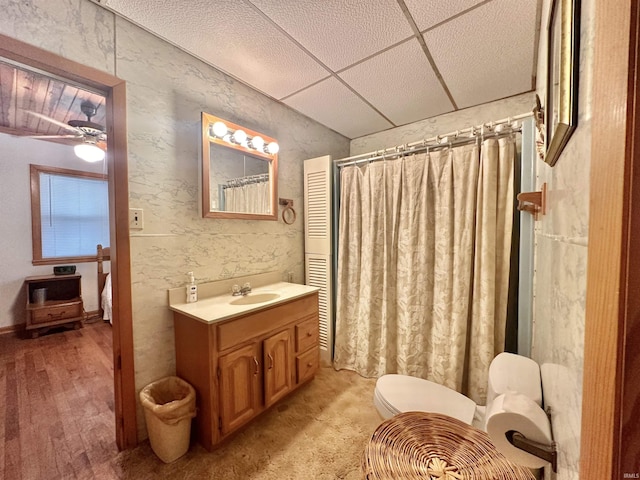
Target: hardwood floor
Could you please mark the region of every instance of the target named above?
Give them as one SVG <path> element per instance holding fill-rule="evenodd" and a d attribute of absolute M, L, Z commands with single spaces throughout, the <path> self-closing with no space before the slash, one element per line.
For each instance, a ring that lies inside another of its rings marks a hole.
<path fill-rule="evenodd" d="M 19 480 L 112 478 L 116 476 L 111 462 L 116 455 L 113 385 L 112 342 L 111 324 L 98 321 L 78 330 L 54 330 L 36 339 L 22 339 L 10 334 L 0 335 L 0 478 Z"/>

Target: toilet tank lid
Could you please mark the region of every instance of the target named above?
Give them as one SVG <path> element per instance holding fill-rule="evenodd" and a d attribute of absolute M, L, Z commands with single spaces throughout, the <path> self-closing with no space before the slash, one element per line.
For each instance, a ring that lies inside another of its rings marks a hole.
<path fill-rule="evenodd" d="M 542 406 L 542 389 L 540 371 L 539 365 L 533 360 L 527 357 L 507 352 L 503 352 L 496 356 L 490 365 L 487 398 L 487 406 L 499 395 L 511 392 L 517 392 L 525 395 L 535 401 L 538 405 Z"/>

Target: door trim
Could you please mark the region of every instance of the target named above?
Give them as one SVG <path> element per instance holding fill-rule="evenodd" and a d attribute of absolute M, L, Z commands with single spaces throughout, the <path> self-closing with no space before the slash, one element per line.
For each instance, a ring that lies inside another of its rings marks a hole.
<path fill-rule="evenodd" d="M 625 474 L 640 475 L 640 431 L 637 427 L 637 409 L 640 404 L 640 385 L 637 381 L 640 358 L 640 233 L 640 133 L 638 129 L 640 82 L 638 76 L 639 47 L 637 2 L 630 0 L 596 0 L 595 20 L 592 137 L 589 234 L 581 443 L 580 478 L 584 480 L 619 479 Z"/>
<path fill-rule="evenodd" d="M 126 120 L 126 86 L 124 81 L 107 73 L 78 63 L 4 35 L 0 34 L 0 56 L 100 90 L 106 92 L 107 136 L 107 160 L 108 164 L 111 241 L 111 270 L 113 278 L 113 347 L 116 444 L 120 450 L 137 446 L 136 403 L 132 319 L 130 253 L 128 222 L 128 170 Z"/>

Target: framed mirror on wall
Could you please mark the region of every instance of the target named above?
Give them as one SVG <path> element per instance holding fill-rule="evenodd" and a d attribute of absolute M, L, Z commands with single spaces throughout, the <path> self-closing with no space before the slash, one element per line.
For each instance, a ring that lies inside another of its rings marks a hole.
<path fill-rule="evenodd" d="M 201 204 L 203 217 L 211 218 L 270 220 L 277 220 L 277 167 L 279 147 L 275 139 L 212 115 L 202 112 L 202 147 L 201 170 L 202 175 Z"/>
<path fill-rule="evenodd" d="M 579 76 L 580 0 L 552 0 L 548 28 L 548 65 L 546 91 L 545 120 L 546 130 L 545 134 L 546 142 L 545 162 L 552 166 L 556 163 L 563 149 L 577 125 L 578 119 L 578 80 Z"/>

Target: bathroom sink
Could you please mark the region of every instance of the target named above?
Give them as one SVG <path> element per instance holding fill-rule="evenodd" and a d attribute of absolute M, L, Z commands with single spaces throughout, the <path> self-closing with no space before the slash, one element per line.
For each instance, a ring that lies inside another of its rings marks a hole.
<path fill-rule="evenodd" d="M 261 303 L 269 301 L 274 300 L 280 297 L 280 293 L 265 292 L 261 293 L 249 294 L 235 299 L 230 302 L 231 305 L 248 305 Z"/>

